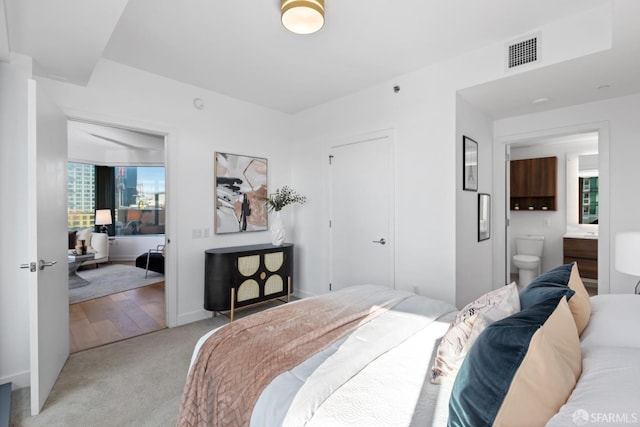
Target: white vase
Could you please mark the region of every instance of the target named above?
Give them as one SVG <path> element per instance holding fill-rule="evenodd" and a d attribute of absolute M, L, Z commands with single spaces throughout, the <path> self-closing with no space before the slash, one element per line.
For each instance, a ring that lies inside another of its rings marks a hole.
<path fill-rule="evenodd" d="M 281 218 L 280 211 L 276 211 L 276 215 L 272 220 L 270 227 L 271 237 L 271 241 L 273 245 L 277 246 L 281 246 L 283 243 L 286 235 L 286 231 L 284 223 Z"/>

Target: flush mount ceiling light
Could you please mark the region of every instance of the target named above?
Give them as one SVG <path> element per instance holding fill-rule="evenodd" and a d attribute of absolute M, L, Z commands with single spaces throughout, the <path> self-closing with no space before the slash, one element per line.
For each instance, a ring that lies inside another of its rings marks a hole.
<path fill-rule="evenodd" d="M 311 34 L 321 29 L 324 23 L 324 0 L 281 0 L 281 20 L 284 27 L 290 31 L 297 34 Z"/>

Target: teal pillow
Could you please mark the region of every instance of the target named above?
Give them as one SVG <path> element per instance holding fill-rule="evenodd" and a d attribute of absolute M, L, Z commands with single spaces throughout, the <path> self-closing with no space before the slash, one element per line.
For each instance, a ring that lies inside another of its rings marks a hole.
<path fill-rule="evenodd" d="M 555 268 L 535 278 L 520 294 L 520 299 L 521 309 L 526 309 L 550 298 L 554 298 L 560 296 L 566 296 L 568 301 L 573 296 L 575 292 L 568 287 L 568 284 L 571 274 L 573 263 L 569 263 Z"/>
<path fill-rule="evenodd" d="M 516 373 L 528 351 L 531 338 L 540 328 L 554 311 L 565 294 L 555 296 L 494 323 L 487 327 L 471 348 L 460 369 L 453 387 L 449 403 L 449 427 L 482 426 L 491 426 L 501 406 Z"/>
<path fill-rule="evenodd" d="M 533 280 L 530 284 L 533 284 L 537 282 L 542 283 L 550 283 L 554 284 L 567 285 L 569 280 L 573 263 L 569 263 L 567 264 L 561 265 L 549 271 L 542 274 Z"/>

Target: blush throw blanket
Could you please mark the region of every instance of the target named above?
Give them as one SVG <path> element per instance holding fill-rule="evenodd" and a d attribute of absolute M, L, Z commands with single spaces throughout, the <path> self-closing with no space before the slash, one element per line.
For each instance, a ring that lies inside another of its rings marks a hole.
<path fill-rule="evenodd" d="M 255 403 L 263 389 L 279 374 L 296 366 L 336 340 L 383 313 L 412 294 L 371 285 L 361 285 L 281 306 L 234 321 L 212 335 L 201 348 L 197 358 L 189 373 L 184 390 L 178 418 L 177 426 L 215 426 L 219 427 L 248 426 Z"/>

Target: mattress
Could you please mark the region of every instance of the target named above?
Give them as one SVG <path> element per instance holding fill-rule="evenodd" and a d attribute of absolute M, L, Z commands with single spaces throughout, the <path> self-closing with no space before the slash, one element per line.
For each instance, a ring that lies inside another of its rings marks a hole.
<path fill-rule="evenodd" d="M 457 311 L 451 304 L 413 294 L 385 313 L 375 318 L 288 371 L 281 373 L 264 389 L 257 401 L 251 416 L 251 427 L 294 426 L 304 425 L 313 426 L 446 426 L 450 386 L 430 384 L 430 370 L 438 343 L 447 330 Z M 192 357 L 193 363 L 201 346 L 215 330 L 205 335 L 198 341 Z"/>

